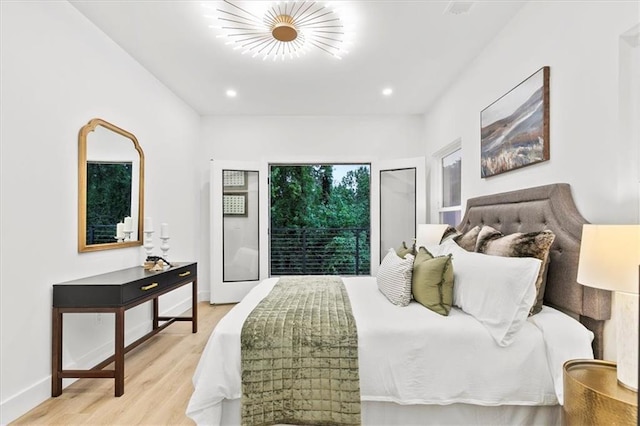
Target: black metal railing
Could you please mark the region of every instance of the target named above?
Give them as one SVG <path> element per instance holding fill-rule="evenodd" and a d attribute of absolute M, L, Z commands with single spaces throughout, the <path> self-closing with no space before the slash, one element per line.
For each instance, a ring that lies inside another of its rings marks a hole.
<path fill-rule="evenodd" d="M 91 224 L 87 226 L 87 240 L 86 244 L 98 244 L 111 243 L 116 242 L 115 236 L 116 234 L 116 225 L 91 225 Z"/>
<path fill-rule="evenodd" d="M 368 228 L 272 228 L 270 233 L 271 245 L 271 275 L 275 276 L 284 275 L 368 275 L 370 271 L 370 232 Z"/>

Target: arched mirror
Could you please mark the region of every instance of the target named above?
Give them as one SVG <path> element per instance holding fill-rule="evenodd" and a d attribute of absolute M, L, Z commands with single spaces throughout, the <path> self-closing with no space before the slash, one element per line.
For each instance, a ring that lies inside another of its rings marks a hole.
<path fill-rule="evenodd" d="M 103 250 L 142 245 L 142 232 L 144 197 L 144 154 L 135 136 L 121 128 L 96 117 L 82 127 L 79 133 L 79 146 L 78 169 L 79 173 L 78 238 L 78 251 L 83 252 Z"/>

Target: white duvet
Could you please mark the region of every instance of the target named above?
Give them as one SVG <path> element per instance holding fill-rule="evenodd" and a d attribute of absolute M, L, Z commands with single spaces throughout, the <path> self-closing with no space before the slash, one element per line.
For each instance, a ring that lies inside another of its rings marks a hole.
<path fill-rule="evenodd" d="M 476 319 L 454 307 L 448 317 L 441 316 L 414 302 L 405 308 L 392 305 L 378 290 L 375 277 L 342 278 L 349 295 L 358 333 L 361 401 L 382 401 L 403 404 L 443 404 L 464 403 L 487 406 L 506 405 L 554 405 L 562 401 L 562 365 L 567 359 L 592 358 L 591 341 L 594 335 L 577 321 L 545 305 L 542 312 L 529 318 L 509 347 L 500 347 Z M 220 424 L 221 404 L 224 399 L 237 399 L 241 397 L 240 332 L 245 319 L 277 282 L 277 277 L 263 281 L 255 288 L 219 322 L 208 341 L 193 378 L 194 389 L 186 414 L 200 424 Z"/>

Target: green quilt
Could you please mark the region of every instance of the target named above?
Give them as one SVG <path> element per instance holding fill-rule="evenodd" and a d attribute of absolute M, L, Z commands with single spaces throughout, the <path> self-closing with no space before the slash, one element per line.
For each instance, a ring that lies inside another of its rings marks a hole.
<path fill-rule="evenodd" d="M 268 296 L 257 305 L 244 323 L 241 336 L 242 400 L 242 425 L 271 425 L 279 423 L 303 425 L 360 425 L 360 400 L 357 335 L 356 326 L 347 292 L 340 278 L 325 276 L 281 277 Z"/>

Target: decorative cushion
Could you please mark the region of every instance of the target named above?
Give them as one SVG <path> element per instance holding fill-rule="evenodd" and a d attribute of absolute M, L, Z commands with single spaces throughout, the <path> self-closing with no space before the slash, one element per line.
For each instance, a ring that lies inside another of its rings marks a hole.
<path fill-rule="evenodd" d="M 415 245 L 410 248 L 407 247 L 405 242 L 403 241 L 402 243 L 395 251 L 398 257 L 405 258 L 406 254 L 410 254 L 414 256 L 415 256 Z"/>
<path fill-rule="evenodd" d="M 450 240 L 439 246 L 439 254 L 451 253 L 454 270 L 453 304 L 474 317 L 485 327 L 499 346 L 509 346 L 514 340 L 518 332 L 527 320 L 529 312 L 536 298 L 535 283 L 540 269 L 541 261 L 530 257 L 512 257 L 490 256 L 484 254 L 466 251 Z"/>
<path fill-rule="evenodd" d="M 455 228 L 451 226 L 448 226 L 443 233 L 440 243 L 441 244 L 446 241 L 453 238 L 458 236 L 462 234 Z"/>
<path fill-rule="evenodd" d="M 406 254 L 404 258 L 399 257 L 394 249 L 390 248 L 378 269 L 377 276 L 377 284 L 379 289 L 387 298 L 392 303 L 399 306 L 406 306 L 410 303 L 411 299 L 412 269 L 413 269 L 414 256 L 410 254 Z"/>
<path fill-rule="evenodd" d="M 541 260 L 542 264 L 536 283 L 536 303 L 531 307 L 530 316 L 538 313 L 542 308 L 546 283 L 546 277 L 548 269 L 549 255 L 550 248 L 555 238 L 555 234 L 549 230 L 544 230 L 539 232 L 523 233 L 516 233 L 505 235 L 490 226 L 484 226 L 481 230 L 478 236 L 476 247 L 476 252 L 492 255 L 508 257 L 532 257 Z"/>
<path fill-rule="evenodd" d="M 480 226 L 475 226 L 466 232 L 454 237 L 453 236 L 453 240 L 461 247 L 467 251 L 471 252 L 475 251 L 477 239 L 482 227 Z"/>
<path fill-rule="evenodd" d="M 412 291 L 414 299 L 421 304 L 431 310 L 441 315 L 446 316 L 449 314 L 453 300 L 453 292 L 454 276 L 451 255 L 441 256 L 434 258 L 424 247 L 420 247 L 414 261 L 412 280 Z"/>

